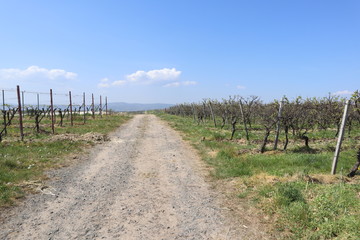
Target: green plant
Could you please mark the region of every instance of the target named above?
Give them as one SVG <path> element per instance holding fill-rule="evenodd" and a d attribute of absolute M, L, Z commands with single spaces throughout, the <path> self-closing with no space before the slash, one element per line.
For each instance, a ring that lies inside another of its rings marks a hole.
<path fill-rule="evenodd" d="M 281 206 L 289 206 L 291 203 L 296 202 L 301 202 L 305 203 L 305 200 L 299 188 L 293 183 L 285 183 L 283 184 L 279 184 L 279 187 L 277 188 L 276 203 Z"/>

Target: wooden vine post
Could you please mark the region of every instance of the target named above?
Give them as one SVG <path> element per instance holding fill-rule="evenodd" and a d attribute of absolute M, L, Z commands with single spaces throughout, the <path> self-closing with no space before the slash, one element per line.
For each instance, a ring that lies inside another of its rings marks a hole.
<path fill-rule="evenodd" d="M 69 104 L 70 108 L 70 118 L 71 126 L 73 126 L 73 119 L 72 104 L 72 100 L 71 91 L 69 91 L 69 100 L 70 106 Z"/>
<path fill-rule="evenodd" d="M 335 152 L 334 154 L 334 158 L 333 160 L 331 173 L 332 175 L 336 174 L 336 169 L 341 146 L 344 134 L 344 131 L 346 123 L 348 113 L 348 109 L 350 104 L 350 100 L 347 100 L 345 106 L 341 124 L 340 131 L 338 137 L 338 139 Z"/>
<path fill-rule="evenodd" d="M 85 91 L 83 94 L 83 119 L 84 125 L 86 122 L 86 110 L 85 95 Z"/>
<path fill-rule="evenodd" d="M 198 118 L 196 109 L 195 108 L 195 104 L 193 103 L 191 103 L 192 110 L 193 112 L 193 116 L 194 122 L 196 122 Z"/>
<path fill-rule="evenodd" d="M 2 94 L 3 106 L 3 111 L 5 111 L 5 93 L 4 92 L 6 91 L 2 90 Z"/>
<path fill-rule="evenodd" d="M 40 108 L 40 102 L 39 97 L 39 93 L 37 93 L 37 110 L 41 109 Z"/>
<path fill-rule="evenodd" d="M 94 94 L 92 94 L 92 116 L 93 120 L 95 117 L 95 113 L 94 100 Z"/>
<path fill-rule="evenodd" d="M 277 148 L 278 142 L 280 131 L 280 124 L 282 111 L 284 98 L 280 102 L 280 104 L 277 118 L 276 129 L 276 133 L 274 145 L 274 150 L 278 149 Z"/>
<path fill-rule="evenodd" d="M 101 118 L 102 116 L 102 97 L 100 94 L 100 104 L 99 108 L 100 114 L 99 112 Z"/>
<path fill-rule="evenodd" d="M 214 124 L 215 129 L 217 127 L 215 115 L 213 111 L 211 100 L 208 101 L 211 114 Z"/>
<path fill-rule="evenodd" d="M 7 135 L 7 123 L 6 118 L 5 103 L 5 92 L 6 91 L 2 90 L 2 97 L 3 103 L 3 107 L 2 112 L 3 110 L 2 114 L 3 112 L 3 119 L 4 123 L 3 121 L 4 127 L 4 134 Z"/>
<path fill-rule="evenodd" d="M 105 97 L 105 115 L 109 114 L 108 113 L 108 106 L 107 97 Z"/>
<path fill-rule="evenodd" d="M 22 103 L 22 109 L 23 119 L 25 116 L 25 111 L 24 96 L 24 91 L 21 91 L 21 97 L 22 101 L 21 99 Z"/>
<path fill-rule="evenodd" d="M 21 141 L 25 140 L 24 139 L 23 126 L 23 121 L 22 108 L 21 103 L 20 88 L 18 84 L 17 87 L 17 93 L 18 103 L 19 119 L 19 123 L 20 131 Z"/>
<path fill-rule="evenodd" d="M 50 104 L 51 120 L 51 126 L 53 135 L 55 133 L 54 122 L 54 113 L 53 100 L 53 96 L 52 89 L 50 89 Z"/>
<path fill-rule="evenodd" d="M 239 105 L 242 118 L 244 126 L 244 127 L 246 134 L 246 138 L 248 145 L 250 142 L 249 135 L 247 126 L 246 121 L 245 115 L 244 113 L 243 104 L 240 98 L 239 103 Z"/>

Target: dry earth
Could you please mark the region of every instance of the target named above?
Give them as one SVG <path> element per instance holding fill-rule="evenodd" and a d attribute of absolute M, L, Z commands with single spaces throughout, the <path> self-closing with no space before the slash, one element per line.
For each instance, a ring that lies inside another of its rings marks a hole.
<path fill-rule="evenodd" d="M 181 140 L 180 136 L 166 124 L 153 115 L 138 115 L 110 136 L 110 141 L 93 148 L 88 156 L 72 166 L 48 173 L 51 181 L 46 183 L 48 187 L 41 189 L 41 193 L 30 196 L 19 206 L 6 213 L 1 213 L 0 230 L 0 239 L 147 239 L 267 239 L 266 235 L 260 230 L 258 225 L 241 218 L 234 218 L 224 200 L 223 194 L 213 188 L 206 176 L 208 172 L 199 158 L 189 145 Z M 246 207 L 241 207 L 246 213 Z"/>

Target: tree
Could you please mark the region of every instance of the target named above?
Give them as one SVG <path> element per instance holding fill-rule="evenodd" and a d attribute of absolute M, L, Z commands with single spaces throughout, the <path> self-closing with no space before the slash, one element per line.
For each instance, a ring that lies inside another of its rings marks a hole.
<path fill-rule="evenodd" d="M 263 142 L 260 148 L 261 153 L 265 152 L 266 147 L 268 140 L 268 138 L 271 132 L 274 128 L 277 122 L 277 116 L 279 105 L 280 104 L 273 102 L 275 103 L 265 104 L 259 104 L 256 112 L 257 112 L 259 119 L 259 121 L 264 127 L 265 132 Z"/>

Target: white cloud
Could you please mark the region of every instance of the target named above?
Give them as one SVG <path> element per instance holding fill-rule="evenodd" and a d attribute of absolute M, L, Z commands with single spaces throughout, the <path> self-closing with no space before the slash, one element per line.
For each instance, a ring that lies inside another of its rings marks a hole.
<path fill-rule="evenodd" d="M 174 68 L 164 68 L 162 69 L 158 69 L 147 71 L 140 70 L 135 72 L 131 74 L 126 75 L 124 80 L 120 80 L 114 81 L 110 83 L 109 79 L 105 78 L 101 79 L 98 85 L 99 88 L 106 88 L 112 86 L 123 86 L 129 84 L 139 84 L 148 85 L 157 83 L 162 82 L 168 82 L 170 81 L 169 85 L 174 87 L 182 85 L 193 85 L 197 83 L 191 81 L 183 82 L 179 82 L 181 83 L 173 82 L 181 76 L 181 71 L 179 71 Z"/>
<path fill-rule="evenodd" d="M 195 85 L 198 83 L 194 81 L 184 81 L 186 82 L 182 82 L 182 85 L 186 86 Z"/>
<path fill-rule="evenodd" d="M 343 91 L 338 91 L 332 94 L 335 95 L 352 95 L 353 93 L 353 92 L 346 90 L 341 90 Z"/>
<path fill-rule="evenodd" d="M 102 80 L 101 78 L 99 85 L 98 83 L 98 88 L 106 88 L 110 87 L 109 80 L 108 78 L 103 78 Z"/>
<path fill-rule="evenodd" d="M 26 69 L 18 69 L 14 68 L 6 69 L 0 69 L 0 79 L 4 79 L 8 80 L 15 79 L 25 79 L 37 77 L 40 77 L 53 80 L 55 79 L 62 78 L 69 79 L 69 80 L 77 78 L 77 74 L 72 72 L 68 72 L 62 69 L 51 69 L 41 68 L 37 66 L 31 66 Z"/>
<path fill-rule="evenodd" d="M 163 86 L 164 87 L 179 87 L 180 86 L 180 82 L 172 82 L 174 83 L 170 83 Z"/>
<path fill-rule="evenodd" d="M 175 87 L 186 86 L 195 85 L 198 83 L 194 81 L 185 81 L 183 82 L 175 82 L 169 83 L 163 86 L 164 87 Z"/>
<path fill-rule="evenodd" d="M 236 88 L 239 89 L 246 89 L 246 87 L 241 85 L 237 85 Z"/>
<path fill-rule="evenodd" d="M 130 82 L 135 82 L 145 84 L 151 84 L 157 82 L 173 80 L 177 79 L 181 74 L 181 71 L 179 71 L 174 68 L 168 69 L 170 68 L 162 68 L 164 69 L 155 70 L 151 70 L 147 72 L 143 71 L 138 71 L 134 73 L 130 74 L 126 76 L 126 80 Z"/>
<path fill-rule="evenodd" d="M 108 88 L 112 86 L 121 86 L 126 84 L 128 82 L 124 80 L 120 80 L 114 81 L 110 83 L 109 79 L 108 78 L 104 78 L 102 79 L 101 79 L 97 86 L 99 87 L 97 88 Z"/>
<path fill-rule="evenodd" d="M 117 80 L 119 81 L 115 81 L 111 84 L 114 86 L 121 86 L 126 84 L 127 82 L 124 80 Z"/>

